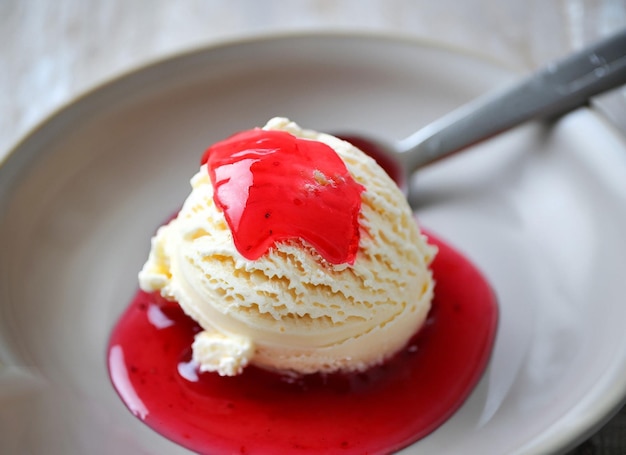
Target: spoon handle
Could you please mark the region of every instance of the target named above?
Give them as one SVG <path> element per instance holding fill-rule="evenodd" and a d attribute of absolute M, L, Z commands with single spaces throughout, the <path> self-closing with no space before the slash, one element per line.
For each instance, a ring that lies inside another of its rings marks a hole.
<path fill-rule="evenodd" d="M 626 30 L 612 37 L 574 54 L 564 60 L 551 64 L 509 89 L 482 97 L 452 112 L 400 142 L 401 156 L 407 169 L 411 171 L 482 141 L 531 119 L 549 119 L 573 110 L 587 103 L 592 96 L 612 89 L 626 83 Z"/>

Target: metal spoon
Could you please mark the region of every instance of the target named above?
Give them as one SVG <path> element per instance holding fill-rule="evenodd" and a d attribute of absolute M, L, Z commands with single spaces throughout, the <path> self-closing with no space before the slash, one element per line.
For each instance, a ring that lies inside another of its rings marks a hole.
<path fill-rule="evenodd" d="M 618 34 L 569 56 L 563 60 L 551 64 L 526 78 L 510 88 L 478 98 L 419 130 L 410 136 L 393 144 L 387 144 L 378 140 L 359 135 L 343 134 L 338 135 L 375 157 L 397 182 L 411 200 L 409 178 L 417 169 L 469 147 L 532 119 L 551 119 L 585 105 L 592 96 L 608 91 L 626 83 L 626 30 Z"/>

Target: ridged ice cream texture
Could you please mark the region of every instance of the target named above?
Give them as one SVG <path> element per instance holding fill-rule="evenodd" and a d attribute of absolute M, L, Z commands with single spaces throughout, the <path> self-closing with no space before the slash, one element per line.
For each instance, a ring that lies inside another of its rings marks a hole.
<path fill-rule="evenodd" d="M 140 287 L 147 292 L 159 291 L 164 298 L 178 302 L 186 314 L 198 322 L 204 330 L 196 335 L 193 345 L 193 357 L 202 371 L 213 371 L 223 375 L 238 375 L 248 363 L 279 372 L 300 374 L 362 371 L 383 361 L 401 349 L 423 324 L 431 306 L 434 284 L 429 266 L 437 251 L 421 233 L 403 194 L 385 172 L 368 156 L 350 144 L 330 135 L 304 129 L 285 118 L 273 118 L 263 129 L 286 131 L 297 137 L 320 141 L 330 146 L 343 160 L 352 177 L 366 189 L 361 193 L 360 232 L 359 248 L 354 264 L 335 265 L 326 261 L 310 246 L 299 239 L 276 243 L 267 254 L 256 260 L 247 260 L 237 250 L 223 213 L 214 202 L 212 184 L 205 164 L 191 180 L 192 190 L 177 217 L 159 229 L 153 239 L 149 257 L 139 275 Z"/>

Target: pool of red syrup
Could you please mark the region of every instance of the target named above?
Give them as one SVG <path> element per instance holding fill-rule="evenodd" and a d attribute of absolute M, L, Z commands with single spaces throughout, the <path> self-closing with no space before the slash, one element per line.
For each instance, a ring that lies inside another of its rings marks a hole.
<path fill-rule="evenodd" d="M 214 454 L 369 454 L 390 453 L 407 446 L 435 430 L 461 406 L 478 382 L 487 364 L 494 340 L 497 322 L 497 304 L 492 290 L 481 274 L 467 259 L 438 239 L 430 235 L 430 241 L 438 246 L 439 252 L 432 266 L 437 286 L 432 309 L 426 324 L 402 351 L 387 363 L 361 374 L 313 375 L 291 380 L 250 366 L 238 377 L 222 377 L 212 373 L 197 374 L 190 363 L 190 344 L 199 327 L 182 313 L 177 304 L 165 301 L 157 295 L 138 292 L 112 332 L 108 354 L 109 371 L 114 386 L 130 411 L 160 434 L 196 452 Z"/>

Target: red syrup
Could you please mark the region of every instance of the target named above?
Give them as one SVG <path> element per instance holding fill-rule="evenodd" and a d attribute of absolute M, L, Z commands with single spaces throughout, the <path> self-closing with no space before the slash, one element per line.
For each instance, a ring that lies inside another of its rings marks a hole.
<path fill-rule="evenodd" d="M 121 398 L 132 413 L 160 434 L 196 452 L 214 454 L 367 454 L 391 453 L 409 445 L 435 430 L 463 404 L 480 378 L 488 362 L 495 337 L 498 311 L 494 294 L 482 275 L 467 259 L 438 239 L 430 235 L 430 241 L 438 246 L 439 252 L 432 265 L 436 286 L 432 310 L 426 323 L 402 351 L 383 365 L 359 374 L 313 375 L 290 379 L 249 366 L 239 377 L 222 377 L 212 373 L 197 374 L 190 363 L 192 338 L 200 329 L 195 322 L 184 315 L 177 304 L 165 301 L 156 294 L 138 293 L 112 332 L 108 353 L 108 363 L 111 379 Z"/>
<path fill-rule="evenodd" d="M 224 214 L 238 251 L 246 258 L 254 260 L 262 256 L 277 242 L 290 239 L 303 239 L 313 246 L 324 259 L 333 264 L 354 263 L 359 243 L 359 216 L 363 187 L 352 178 L 343 161 L 331 147 L 321 142 L 298 138 L 284 131 L 254 129 L 238 133 L 211 146 L 203 156 L 201 162 L 206 165 L 214 188 L 214 201 Z"/>

